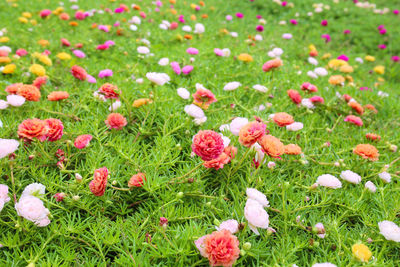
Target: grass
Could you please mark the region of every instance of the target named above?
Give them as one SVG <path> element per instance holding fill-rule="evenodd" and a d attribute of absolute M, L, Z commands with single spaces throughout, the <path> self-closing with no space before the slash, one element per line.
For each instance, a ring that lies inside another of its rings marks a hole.
<path fill-rule="evenodd" d="M 391 61 L 391 56 L 400 54 L 400 38 L 399 17 L 391 13 L 379 15 L 370 10 L 359 8 L 350 1 L 324 1 L 331 9 L 310 17 L 305 14 L 314 11 L 312 0 L 294 1 L 294 8 L 282 7 L 270 1 L 207 1 L 199 12 L 192 10 L 189 2 L 178 0 L 175 8 L 193 28 L 196 22 L 204 23 L 206 31 L 201 35 L 194 35 L 192 40 L 177 40 L 177 35 L 184 35 L 183 30 L 167 31 L 158 28 L 162 20 L 177 21 L 177 17 L 169 12 L 168 2 L 156 13 L 152 1 L 136 1 L 147 15 L 137 31 L 130 31 L 128 23 L 122 21 L 140 13 L 134 10 L 120 14 L 96 14 L 73 27 L 53 16 L 43 21 L 38 15 L 39 11 L 46 8 L 53 10 L 58 7 L 58 1 L 0 1 L 1 27 L 7 29 L 8 44 L 14 52 L 21 47 L 31 53 L 45 50 L 36 42 L 41 39 L 49 40 L 53 67 L 45 66 L 49 81 L 43 88 L 41 102 L 27 102 L 21 107 L 1 110 L 0 118 L 4 125 L 0 130 L 0 137 L 18 139 L 17 126 L 27 118 L 59 118 L 66 129 L 61 141 L 21 145 L 13 162 L 6 158 L 0 159 L 0 183 L 11 186 L 10 175 L 15 177 L 18 198 L 27 184 L 38 182 L 46 185 L 46 194 L 42 199 L 51 213 L 51 223 L 43 229 L 17 215 L 11 199 L 0 213 L 0 266 L 24 266 L 30 263 L 40 266 L 208 266 L 208 260 L 201 257 L 192 241 L 213 231 L 217 220 L 235 219 L 245 224 L 244 211 L 246 187 L 253 187 L 266 194 L 270 203 L 270 224 L 277 232 L 271 236 L 263 229 L 257 237 L 247 227 L 237 234 L 241 248 L 246 241 L 253 245 L 237 261 L 237 266 L 309 266 L 317 262 L 331 262 L 339 266 L 362 266 L 352 257 L 351 246 L 360 241 L 369 247 L 374 257 L 365 266 L 400 266 L 400 244 L 388 241 L 379 233 L 378 222 L 388 220 L 400 223 L 399 173 L 400 161 L 394 162 L 388 171 L 392 176 L 392 183 L 384 184 L 378 177 L 384 166 L 396 160 L 400 155 L 389 150 L 390 144 L 399 145 L 399 100 L 400 65 Z M 291 132 L 268 123 L 268 130 L 285 144 L 296 143 L 302 148 L 308 164 L 301 164 L 299 156 L 283 156 L 282 160 L 268 159 L 277 162 L 273 171 L 264 164 L 256 171 L 252 165 L 253 152 L 246 154 L 247 149 L 239 144 L 238 138 L 228 132 L 224 133 L 238 149 L 238 154 L 232 162 L 219 171 L 200 168 L 188 173 L 202 161 L 199 157 L 190 157 L 192 136 L 202 129 L 217 129 L 235 117 L 260 117 L 266 120 L 269 114 L 285 111 L 304 124 L 304 130 Z M 96 85 L 74 79 L 68 70 L 75 64 L 82 66 L 94 77 L 101 69 L 113 69 L 114 75 L 105 81 L 118 85 L 124 98 L 118 112 L 129 118 L 128 125 L 120 131 L 109 131 L 104 123 L 110 102 L 95 101 L 93 94 L 105 80 L 99 78 Z M 309 44 L 314 44 L 318 50 L 319 66 L 325 67 L 329 60 L 320 58 L 324 53 L 331 53 L 333 58 L 346 53 L 354 69 L 354 86 L 334 86 L 328 83 L 329 76 L 340 73 L 330 68 L 328 76 L 313 80 L 305 73 L 315 68 L 307 62 Z M 177 88 L 184 87 L 194 94 L 196 83 L 201 83 L 215 94 L 218 100 L 205 111 L 208 120 L 198 127 L 182 110 L 192 101 L 180 99 L 175 92 Z M 285 92 L 290 88 L 298 90 L 306 80 L 315 84 L 327 103 L 311 111 L 295 106 Z M 342 189 L 310 188 L 318 176 L 327 173 L 337 176 L 347 168 L 363 176 L 362 184 L 354 185 L 344 182 Z M 335 97 L 336 92 L 350 95 L 362 104 L 373 104 L 379 113 L 362 115 L 364 126 L 359 128 L 343 121 L 344 116 L 353 113 L 344 101 Z M 0 98 L 5 99 L 4 87 L 15 82 L 31 83 L 35 77 L 25 75 L 34 60 L 28 55 L 12 62 L 18 66 L 14 74 L 0 77 Z M 371 143 L 364 138 L 367 132 L 379 133 L 383 139 L 376 145 L 380 153 L 379 161 L 369 162 L 353 154 L 352 149 L 359 143 Z M 169 66 L 163 67 L 156 64 L 163 56 L 187 66 L 192 56 L 184 53 L 189 46 L 200 50 L 193 63 L 194 71 L 188 76 L 176 76 Z M 104 166 L 110 170 L 109 185 L 104 196 L 96 197 L 89 190 L 88 184 L 92 179 L 94 170 Z M 73 17 L 72 5 L 77 3 L 82 10 L 109 8 L 113 10 L 122 2 L 130 6 L 130 1 L 113 2 L 88 0 L 76 3 L 64 2 L 65 11 Z M 262 72 L 262 64 L 269 59 L 266 53 L 274 47 L 282 47 L 284 65 L 273 74 Z M 82 43 L 86 58 L 57 61 L 56 54 L 63 51 L 72 54 L 68 48 L 60 46 L 60 38 L 66 38 L 73 44 Z M 146 173 L 147 181 L 143 187 L 127 192 L 112 189 L 110 185 L 125 188 L 130 177 L 140 171 Z M 249 35 L 256 35 L 257 13 L 267 20 L 262 40 L 250 46 L 245 41 Z M 146 72 L 164 72 L 171 76 L 171 82 L 163 86 L 153 86 L 145 77 Z M 112 25 L 120 20 L 124 35 L 116 36 L 114 27 L 108 34 L 91 27 L 92 23 Z M 94 137 L 89 147 L 78 151 L 72 144 L 76 136 L 89 133 Z M 61 102 L 48 102 L 46 96 L 55 89 L 69 92 L 70 98 Z M 140 57 L 136 51 L 143 38 L 150 40 L 152 57 Z M 304 228 L 319 222 L 324 224 L 327 234 L 323 240 Z M 59 148 L 65 151 L 67 159 L 64 170 L 57 167 L 55 153 Z M 31 12 L 38 25 L 18 23 L 21 12 Z M 137 108 L 130 107 L 134 100 L 152 95 L 153 103 Z M 105 51 L 94 50 L 96 46 L 108 40 L 114 40 L 116 45 Z M 234 91 L 223 91 L 224 84 L 237 80 L 243 85 Z M 216 57 L 213 48 L 230 48 L 231 57 Z M 255 61 L 246 64 L 235 59 L 241 53 L 250 53 Z M 395 1 L 375 1 L 377 8 L 396 8 Z M 364 182 L 373 181 L 379 189 L 373 195 L 364 189 Z M 225 15 L 243 12 L 244 18 L 226 22 Z M 376 56 L 375 62 L 356 63 L 355 57 Z M 251 89 L 255 83 L 269 87 L 268 93 L 264 94 Z M 297 18 L 299 25 L 279 25 L 279 21 Z M 385 66 L 384 76 L 369 71 L 377 65 Z M 52 195 L 61 192 L 67 194 L 63 202 L 56 202 Z M 389 33 L 382 37 L 375 28 L 384 24 Z M 159 217 L 169 218 L 166 230 L 159 226 Z M 238 39 L 220 32 L 223 28 L 239 34 Z M 266 102 L 273 104 L 260 112 L 253 109 Z M 328 32 L 333 40 L 327 43 L 320 37 Z M 293 33 L 293 40 L 281 39 L 283 33 Z M 75 182 L 75 172 L 84 176 L 81 183 Z M 378 97 L 379 90 L 389 93 L 387 98 Z M 387 43 L 387 50 L 378 50 L 377 45 Z M 136 83 L 132 76 L 145 79 L 142 84 Z M 319 26 L 322 19 L 328 20 L 328 27 Z M 340 168 L 332 165 L 340 159 L 344 163 Z M 351 29 L 351 35 L 343 35 L 343 29 Z M 191 14 L 196 14 L 197 22 L 189 20 Z M 386 80 L 377 86 L 378 76 Z M 370 87 L 370 91 L 358 90 L 363 86 Z M 295 222 L 298 216 L 303 220 L 302 224 Z M 200 14 L 208 14 L 208 19 L 202 19 Z"/>

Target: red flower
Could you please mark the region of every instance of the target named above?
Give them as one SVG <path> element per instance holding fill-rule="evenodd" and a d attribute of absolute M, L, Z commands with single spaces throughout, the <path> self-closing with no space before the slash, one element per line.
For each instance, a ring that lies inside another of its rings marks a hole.
<path fill-rule="evenodd" d="M 33 82 L 33 85 L 39 89 L 41 89 L 41 86 L 47 83 L 47 77 L 45 76 L 39 76 L 41 77 L 37 77 Z"/>
<path fill-rule="evenodd" d="M 65 46 L 69 47 L 71 45 L 69 41 L 67 39 L 63 38 L 61 38 L 61 42 L 62 46 Z"/>
<path fill-rule="evenodd" d="M 127 125 L 127 121 L 125 117 L 122 115 L 118 113 L 110 113 L 105 121 L 105 123 L 109 128 L 110 129 L 114 129 L 112 128 L 119 130 L 123 128 L 123 127 Z"/>
<path fill-rule="evenodd" d="M 17 94 L 18 89 L 23 86 L 23 83 L 15 83 L 13 84 L 12 84 L 6 87 L 5 91 L 9 94 Z"/>
<path fill-rule="evenodd" d="M 86 80 L 87 74 L 86 70 L 79 66 L 75 65 L 73 67 L 72 65 L 71 71 L 72 75 L 77 79 L 82 80 Z"/>
<path fill-rule="evenodd" d="M 240 129 L 239 136 L 239 142 L 246 147 L 250 147 L 255 143 L 256 143 L 258 139 L 264 135 L 266 130 L 266 125 L 260 122 L 254 121 L 245 125 Z"/>
<path fill-rule="evenodd" d="M 317 86 L 314 85 L 308 82 L 306 82 L 302 84 L 301 89 L 305 91 L 312 92 L 316 92 L 318 91 Z"/>
<path fill-rule="evenodd" d="M 95 195 L 97 196 L 101 196 L 104 195 L 106 187 L 108 175 L 108 169 L 105 167 L 95 170 L 93 179 L 89 184 L 90 191 Z"/>
<path fill-rule="evenodd" d="M 224 150 L 224 146 L 222 137 L 217 133 L 211 130 L 203 130 L 205 131 L 200 131 L 194 136 L 192 146 L 192 150 L 195 154 L 199 156 L 205 161 L 209 161 L 218 158 Z"/>
<path fill-rule="evenodd" d="M 298 91 L 297 90 L 289 89 L 287 92 L 288 95 L 295 104 L 297 104 L 301 103 L 302 99 L 302 98 Z"/>
<path fill-rule="evenodd" d="M 206 109 L 212 103 L 216 102 L 218 100 L 214 97 L 216 96 L 209 90 L 200 88 L 192 95 L 194 99 L 193 103 L 197 105 Z"/>
<path fill-rule="evenodd" d="M 211 266 L 232 266 L 239 257 L 240 250 L 239 247 L 239 242 L 236 236 L 235 236 L 225 229 L 221 231 L 216 231 L 211 234 L 206 236 L 204 240 L 204 251 L 208 259 Z"/>
<path fill-rule="evenodd" d="M 224 153 L 221 153 L 219 157 L 215 159 L 208 161 L 204 161 L 203 166 L 206 168 L 213 168 L 216 170 L 221 169 L 223 168 L 225 164 L 229 163 L 231 159 L 228 155 L 223 152 Z"/>
<path fill-rule="evenodd" d="M 52 142 L 61 139 L 63 135 L 63 129 L 64 127 L 61 121 L 57 119 L 51 118 L 50 119 L 46 119 L 45 122 L 46 122 L 48 127 L 48 131 L 46 136 L 48 140 Z"/>
<path fill-rule="evenodd" d="M 381 136 L 373 133 L 368 133 L 367 132 L 366 137 L 368 140 L 379 141 L 381 140 Z"/>
<path fill-rule="evenodd" d="M 41 141 L 45 141 L 48 130 L 48 127 L 46 122 L 39 119 L 33 118 L 35 119 L 28 119 L 23 121 L 18 127 L 18 136 L 27 140 L 32 140 L 36 138 Z"/>
<path fill-rule="evenodd" d="M 50 93 L 47 97 L 48 100 L 51 101 L 58 101 L 63 100 L 69 98 L 69 96 L 68 92 L 62 91 L 54 91 Z"/>
<path fill-rule="evenodd" d="M 87 135 L 81 135 L 76 138 L 74 142 L 74 146 L 79 149 L 82 149 L 88 146 L 93 137 L 91 135 L 85 134 Z"/>
<path fill-rule="evenodd" d="M 107 99 L 117 99 L 119 96 L 118 92 L 117 94 L 118 89 L 117 86 L 113 85 L 109 83 L 105 83 L 100 87 L 99 92 L 103 94 Z"/>
<path fill-rule="evenodd" d="M 146 178 L 144 173 L 140 173 L 133 175 L 128 182 L 128 186 L 129 188 L 134 187 L 142 187 L 144 183 L 145 180 L 146 182 Z"/>
<path fill-rule="evenodd" d="M 349 104 L 348 105 L 359 114 L 362 115 L 364 113 L 364 109 L 360 104 L 355 101 L 351 101 L 347 103 Z"/>
<path fill-rule="evenodd" d="M 349 122 L 358 126 L 362 126 L 363 124 L 363 123 L 362 119 L 356 116 L 352 115 L 348 115 L 344 120 L 344 121 Z"/>

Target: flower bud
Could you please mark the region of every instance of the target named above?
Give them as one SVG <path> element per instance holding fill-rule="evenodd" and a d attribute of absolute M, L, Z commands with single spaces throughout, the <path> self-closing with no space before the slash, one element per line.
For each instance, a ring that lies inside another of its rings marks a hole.
<path fill-rule="evenodd" d="M 82 177 L 79 173 L 75 173 L 76 182 L 79 183 L 82 181 Z"/>
<path fill-rule="evenodd" d="M 182 192 L 178 192 L 176 196 L 177 199 L 181 199 L 184 195 L 184 193 Z"/>
<path fill-rule="evenodd" d="M 243 244 L 243 250 L 247 251 L 251 249 L 251 243 L 249 242 L 247 242 Z"/>
<path fill-rule="evenodd" d="M 71 198 L 75 201 L 79 201 L 80 200 L 80 196 L 76 195 Z"/>

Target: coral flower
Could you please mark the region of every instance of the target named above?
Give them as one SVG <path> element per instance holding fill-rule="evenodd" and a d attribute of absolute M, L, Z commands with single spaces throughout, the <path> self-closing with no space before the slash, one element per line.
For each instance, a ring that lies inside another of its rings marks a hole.
<path fill-rule="evenodd" d="M 271 135 L 264 135 L 264 136 L 260 138 L 258 142 L 261 146 L 265 153 L 272 157 L 276 158 L 285 153 L 285 149 L 283 143 L 277 138 Z"/>
<path fill-rule="evenodd" d="M 194 136 L 192 146 L 192 150 L 195 154 L 199 156 L 205 161 L 209 161 L 218 158 L 224 150 L 224 145 L 222 137 L 217 133 L 211 130 L 204 130 L 200 131 Z"/>
<path fill-rule="evenodd" d="M 41 86 L 47 83 L 47 79 L 49 79 L 45 76 L 39 76 L 41 77 L 37 77 L 33 82 L 33 85 L 39 89 L 41 89 Z"/>
<path fill-rule="evenodd" d="M 129 188 L 134 187 L 142 187 L 144 183 L 145 180 L 146 182 L 146 178 L 144 173 L 138 173 L 134 175 L 133 175 L 128 182 L 128 186 Z"/>
<path fill-rule="evenodd" d="M 202 255 L 208 258 L 210 266 L 223 266 L 225 267 L 232 266 L 239 257 L 240 251 L 239 246 L 239 242 L 236 236 L 234 236 L 229 230 L 224 229 L 220 231 L 216 231 L 209 235 L 205 236 L 204 240 L 200 246 Z"/>
<path fill-rule="evenodd" d="M 19 86 L 17 93 L 19 95 L 23 97 L 28 101 L 39 101 L 41 96 L 40 90 L 36 87 L 32 85 L 24 85 L 20 87 Z"/>
<path fill-rule="evenodd" d="M 225 152 L 221 153 L 219 157 L 215 159 L 213 159 L 209 161 L 204 161 L 203 166 L 207 168 L 213 168 L 216 170 L 221 169 L 223 168 L 225 164 L 229 163 L 231 159 Z"/>
<path fill-rule="evenodd" d="M 308 99 L 313 103 L 319 103 L 323 104 L 324 103 L 324 99 L 322 97 L 318 96 L 314 96 Z"/>
<path fill-rule="evenodd" d="M 266 125 L 260 122 L 254 121 L 250 122 L 241 128 L 239 134 L 239 141 L 242 145 L 246 147 L 250 147 L 257 142 L 257 140 L 265 134 L 266 129 Z"/>
<path fill-rule="evenodd" d="M 9 94 L 17 94 L 19 88 L 23 86 L 23 83 L 15 83 L 13 84 L 12 84 L 6 87 L 5 91 Z"/>
<path fill-rule="evenodd" d="M 105 167 L 98 169 L 95 170 L 93 179 L 89 184 L 89 188 L 92 193 L 97 196 L 102 196 L 104 195 L 107 183 L 108 175 L 108 169 Z"/>
<path fill-rule="evenodd" d="M 236 147 L 232 146 L 228 146 L 224 148 L 224 152 L 230 159 L 230 160 L 234 159 L 235 155 L 236 156 L 238 149 Z"/>
<path fill-rule="evenodd" d="M 73 66 L 72 66 L 70 71 L 71 71 L 72 74 L 75 78 L 84 81 L 82 80 L 86 80 L 87 74 L 86 70 L 79 66 L 75 65 Z"/>
<path fill-rule="evenodd" d="M 302 98 L 298 91 L 291 89 L 290 88 L 287 92 L 288 95 L 295 104 L 300 104 L 302 99 Z"/>
<path fill-rule="evenodd" d="M 345 81 L 345 78 L 343 76 L 339 75 L 334 75 L 329 78 L 328 82 L 333 85 L 343 85 Z"/>
<path fill-rule="evenodd" d="M 301 87 L 302 90 L 310 92 L 316 92 L 318 91 L 317 86 L 314 85 L 308 82 L 306 82 L 302 84 Z"/>
<path fill-rule="evenodd" d="M 263 64 L 262 68 L 264 72 L 268 72 L 277 68 L 283 65 L 282 60 L 281 60 L 277 58 L 268 61 Z"/>
<path fill-rule="evenodd" d="M 202 88 L 200 88 L 192 95 L 194 99 L 193 103 L 202 108 L 207 109 L 211 103 L 213 103 L 217 101 L 217 100 L 215 97 L 215 96 L 210 90 Z"/>
<path fill-rule="evenodd" d="M 368 133 L 367 132 L 366 137 L 368 140 L 379 141 L 381 140 L 381 136 L 378 135 L 373 133 Z"/>
<path fill-rule="evenodd" d="M 26 140 L 32 140 L 36 138 L 41 141 L 44 141 L 48 132 L 48 127 L 46 122 L 39 119 L 33 118 L 35 119 L 28 119 L 23 121 L 18 127 L 18 136 Z"/>
<path fill-rule="evenodd" d="M 366 159 L 368 159 L 372 161 L 377 161 L 379 158 L 379 153 L 375 146 L 368 144 L 359 144 L 353 149 L 353 153 L 354 153 Z"/>
<path fill-rule="evenodd" d="M 50 93 L 47 97 L 49 101 L 58 101 L 63 100 L 69 98 L 69 96 L 68 92 L 62 91 L 54 91 Z"/>
<path fill-rule="evenodd" d="M 99 92 L 104 95 L 106 99 L 118 99 L 119 96 L 118 91 L 119 91 L 117 87 L 117 86 L 114 85 L 109 83 L 105 83 L 99 88 Z"/>
<path fill-rule="evenodd" d="M 300 147 L 298 145 L 294 144 L 287 144 L 289 145 L 285 145 L 284 148 L 285 154 L 290 155 L 298 155 L 302 153 L 302 151 Z"/>
<path fill-rule="evenodd" d="M 81 135 L 76 138 L 74 142 L 74 146 L 79 149 L 81 149 L 86 148 L 89 144 L 93 137 L 91 135 L 85 134 L 87 135 Z"/>
<path fill-rule="evenodd" d="M 346 102 L 349 102 L 352 98 L 350 95 L 346 94 L 344 94 L 343 97 Z"/>
<path fill-rule="evenodd" d="M 344 121 L 349 122 L 358 126 L 362 126 L 363 124 L 363 123 L 362 119 L 356 116 L 352 115 L 348 115 L 344 120 Z"/>
<path fill-rule="evenodd" d="M 362 115 L 364 113 L 364 109 L 360 104 L 355 101 L 350 101 L 348 104 L 349 106 L 359 114 Z"/>
<path fill-rule="evenodd" d="M 63 131 L 64 127 L 61 121 L 57 119 L 51 118 L 45 120 L 46 124 L 47 124 L 48 130 L 47 135 L 46 133 L 47 140 L 53 142 L 58 140 L 62 138 L 63 134 Z"/>
<path fill-rule="evenodd" d="M 114 129 L 121 130 L 123 127 L 127 125 L 127 121 L 125 117 L 122 115 L 118 113 L 110 113 L 105 121 L 105 123 L 109 128 L 110 129 Z"/>
<path fill-rule="evenodd" d="M 282 112 L 274 114 L 273 119 L 276 124 L 281 127 L 283 127 L 290 124 L 294 123 L 294 120 L 292 116 L 285 112 Z"/>
<path fill-rule="evenodd" d="M 372 104 L 368 104 L 364 106 L 365 108 L 372 111 L 376 114 L 378 113 L 378 111 Z"/>

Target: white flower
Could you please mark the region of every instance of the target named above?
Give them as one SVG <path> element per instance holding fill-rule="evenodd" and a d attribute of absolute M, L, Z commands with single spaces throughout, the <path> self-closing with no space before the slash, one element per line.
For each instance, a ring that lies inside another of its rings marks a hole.
<path fill-rule="evenodd" d="M 308 76 L 313 79 L 319 78 L 318 77 L 318 76 L 315 72 L 311 71 L 308 71 L 307 73 L 307 77 Z"/>
<path fill-rule="evenodd" d="M 290 131 L 298 131 L 302 129 L 303 129 L 303 123 L 299 122 L 295 122 L 291 124 L 286 126 L 286 129 Z"/>
<path fill-rule="evenodd" d="M 390 96 L 389 95 L 388 93 L 382 91 L 378 91 L 377 95 L 383 98 L 386 97 Z"/>
<path fill-rule="evenodd" d="M 301 102 L 301 105 L 307 108 L 311 109 L 315 108 L 315 107 L 311 101 L 309 101 L 311 100 L 307 98 L 303 98 Z"/>
<path fill-rule="evenodd" d="M 365 184 L 365 188 L 367 188 L 370 192 L 375 193 L 377 189 L 376 187 L 371 181 L 367 181 Z"/>
<path fill-rule="evenodd" d="M 115 111 L 119 108 L 121 107 L 121 102 L 118 100 L 117 100 L 109 107 L 109 111 Z"/>
<path fill-rule="evenodd" d="M 317 263 L 312 265 L 312 267 L 337 267 L 336 265 L 328 262 L 324 263 Z"/>
<path fill-rule="evenodd" d="M 230 35 L 235 38 L 239 37 L 238 36 L 238 33 L 236 32 L 230 32 Z"/>
<path fill-rule="evenodd" d="M 158 85 L 164 85 L 164 84 L 169 82 L 170 81 L 170 77 L 166 74 L 164 73 L 160 73 L 150 72 L 146 74 L 147 79 L 148 79 L 152 82 Z"/>
<path fill-rule="evenodd" d="M 318 63 L 317 59 L 316 59 L 313 57 L 309 57 L 308 60 L 309 63 L 313 65 L 318 65 Z"/>
<path fill-rule="evenodd" d="M 171 25 L 170 22 L 166 20 L 162 20 L 162 24 L 166 26 L 168 29 Z"/>
<path fill-rule="evenodd" d="M 0 139 L 0 159 L 5 157 L 10 154 L 15 152 L 18 148 L 19 147 L 19 143 L 17 140 L 11 139 Z"/>
<path fill-rule="evenodd" d="M 129 26 L 129 29 L 133 31 L 137 31 L 138 27 L 135 25 L 133 24 Z"/>
<path fill-rule="evenodd" d="M 3 123 L 0 119 L 0 128 L 3 128 Z"/>
<path fill-rule="evenodd" d="M 266 93 L 268 91 L 267 87 L 257 84 L 252 87 L 252 88 L 260 92 Z"/>
<path fill-rule="evenodd" d="M 32 183 L 25 187 L 24 191 L 23 191 L 21 196 L 23 197 L 29 195 L 33 196 L 44 195 L 46 187 L 42 184 L 38 183 Z"/>
<path fill-rule="evenodd" d="M 363 59 L 359 57 L 358 57 L 354 59 L 356 60 L 355 61 L 362 64 L 363 63 Z"/>
<path fill-rule="evenodd" d="M 269 57 L 279 58 L 283 53 L 283 50 L 280 48 L 275 48 L 267 53 Z"/>
<path fill-rule="evenodd" d="M 216 227 L 216 230 L 219 231 L 224 230 L 224 229 L 229 231 L 233 234 L 234 234 L 239 231 L 239 224 L 236 220 L 232 219 L 226 221 L 224 221 L 220 223 L 219 227 Z"/>
<path fill-rule="evenodd" d="M 8 102 L 3 100 L 0 100 L 0 110 L 6 109 L 8 106 Z"/>
<path fill-rule="evenodd" d="M 264 207 L 269 207 L 269 200 L 268 202 L 266 195 L 256 189 L 252 188 L 247 188 L 246 190 L 246 194 L 249 199 L 252 199 L 257 201 Z"/>
<path fill-rule="evenodd" d="M 201 125 L 203 124 L 207 121 L 207 117 L 205 116 L 200 118 L 196 118 L 192 121 L 197 125 Z"/>
<path fill-rule="evenodd" d="M 168 30 L 168 26 L 165 24 L 159 24 L 159 28 L 163 30 Z"/>
<path fill-rule="evenodd" d="M 381 172 L 383 173 L 379 173 L 378 176 L 386 183 L 390 183 L 391 181 L 391 176 L 390 174 L 386 172 Z"/>
<path fill-rule="evenodd" d="M 193 104 L 190 104 L 185 106 L 184 111 L 190 116 L 194 118 L 201 118 L 205 117 L 204 111 L 199 107 Z"/>
<path fill-rule="evenodd" d="M 259 235 L 257 228 L 267 229 L 269 225 L 269 217 L 268 213 L 264 210 L 263 206 L 257 201 L 252 199 L 248 199 L 246 203 L 246 205 L 244 209 L 245 218 L 246 218 L 249 224 L 248 224 L 251 230 L 257 235 Z"/>
<path fill-rule="evenodd" d="M 265 157 L 265 153 L 263 151 L 262 147 L 257 143 L 256 143 L 250 148 L 253 148 L 256 152 L 256 154 L 254 160 L 259 164 L 263 164 L 265 162 L 264 157 Z"/>
<path fill-rule="evenodd" d="M 342 179 L 354 184 L 359 184 L 361 181 L 361 176 L 356 173 L 353 172 L 349 170 L 346 170 L 341 172 L 340 176 Z"/>
<path fill-rule="evenodd" d="M 254 38 L 255 38 L 256 41 L 262 41 L 263 39 L 262 35 L 258 34 L 256 34 Z"/>
<path fill-rule="evenodd" d="M 144 78 L 138 78 L 137 80 L 136 78 L 136 83 L 141 84 L 142 84 L 144 80 L 142 79 Z"/>
<path fill-rule="evenodd" d="M 226 48 L 222 49 L 222 50 L 224 58 L 225 57 L 226 57 L 230 56 L 231 52 L 229 48 Z"/>
<path fill-rule="evenodd" d="M 386 221 L 379 222 L 378 224 L 380 232 L 387 240 L 390 240 L 396 242 L 400 242 L 400 227 L 398 226 L 393 222 L 385 220 Z"/>
<path fill-rule="evenodd" d="M 140 17 L 136 16 L 133 16 L 129 22 L 135 24 L 141 24 L 141 20 Z"/>
<path fill-rule="evenodd" d="M 8 53 L 11 53 L 12 51 L 12 49 L 10 47 L 6 46 L 0 46 L 0 51 Z"/>
<path fill-rule="evenodd" d="M 318 177 L 316 183 L 321 186 L 327 187 L 328 188 L 337 189 L 342 187 L 342 185 L 339 179 L 338 179 L 334 176 L 329 174 L 325 174 Z"/>
<path fill-rule="evenodd" d="M 140 54 L 146 54 L 150 53 L 150 51 L 148 47 L 143 46 L 139 46 L 138 48 L 137 46 L 137 52 Z"/>
<path fill-rule="evenodd" d="M 289 39 L 287 40 L 292 39 L 293 35 L 292 37 L 292 34 L 288 33 L 284 33 L 282 36 L 283 39 Z"/>
<path fill-rule="evenodd" d="M 321 67 L 316 68 L 314 69 L 314 73 L 315 73 L 319 76 L 325 76 L 329 73 L 328 72 L 325 68 Z"/>
<path fill-rule="evenodd" d="M 183 99 L 189 99 L 190 95 L 190 93 L 187 89 L 183 88 L 178 88 L 177 90 L 177 94 Z"/>
<path fill-rule="evenodd" d="M 182 28 L 183 31 L 187 32 L 191 32 L 192 30 L 192 28 L 188 25 L 184 25 Z"/>
<path fill-rule="evenodd" d="M 223 90 L 228 91 L 236 90 L 240 85 L 241 87 L 241 83 L 239 82 L 238 82 L 234 81 L 236 82 L 231 82 L 227 83 L 224 87 Z"/>
<path fill-rule="evenodd" d="M 206 89 L 202 84 L 198 83 L 196 83 L 195 86 L 196 90 L 205 89 Z"/>
<path fill-rule="evenodd" d="M 229 131 L 229 124 L 224 124 L 220 126 L 219 129 L 221 132 L 225 131 Z"/>
<path fill-rule="evenodd" d="M 158 63 L 160 66 L 165 66 L 169 64 L 169 59 L 167 58 L 161 58 Z"/>
<path fill-rule="evenodd" d="M 3 184 L 0 184 L 0 212 L 1 212 L 4 206 L 4 204 L 10 201 L 10 197 L 8 195 L 8 186 Z"/>
<path fill-rule="evenodd" d="M 231 123 L 230 124 L 230 131 L 231 131 L 233 135 L 238 136 L 241 128 L 248 123 L 248 119 L 246 118 L 238 117 L 234 119 L 233 119 Z"/>
<path fill-rule="evenodd" d="M 42 227 L 47 226 L 50 222 L 48 216 L 50 212 L 49 211 L 43 204 L 42 200 L 36 197 L 28 195 L 21 197 L 18 203 L 15 204 L 15 208 L 17 211 L 17 215 L 21 216 L 30 221 L 34 222 L 37 226 Z"/>
<path fill-rule="evenodd" d="M 201 34 L 205 32 L 205 28 L 203 24 L 199 23 L 197 23 L 196 22 L 195 27 L 194 33 L 199 34 Z"/>
<path fill-rule="evenodd" d="M 23 96 L 15 95 L 8 95 L 7 97 L 7 101 L 9 105 L 17 107 L 22 106 L 25 102 L 25 98 Z"/>

